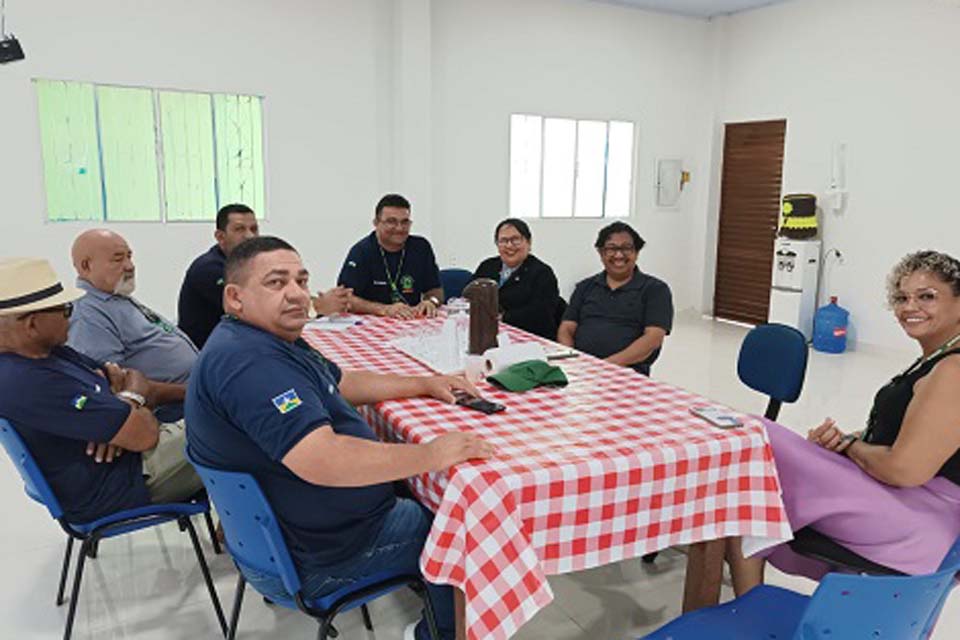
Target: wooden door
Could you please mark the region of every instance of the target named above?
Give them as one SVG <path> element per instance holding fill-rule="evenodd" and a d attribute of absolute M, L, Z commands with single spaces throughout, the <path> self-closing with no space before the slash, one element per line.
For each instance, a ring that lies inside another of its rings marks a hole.
<path fill-rule="evenodd" d="M 768 316 L 774 242 L 779 217 L 786 120 L 726 124 L 725 129 L 715 287 L 713 309 L 716 317 L 756 324 L 767 322 Z"/>

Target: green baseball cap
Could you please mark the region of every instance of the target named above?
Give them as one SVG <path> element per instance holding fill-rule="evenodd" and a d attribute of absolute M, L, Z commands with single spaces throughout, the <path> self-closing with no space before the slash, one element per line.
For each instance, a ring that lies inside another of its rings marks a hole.
<path fill-rule="evenodd" d="M 487 378 L 488 381 L 510 391 L 519 392 L 530 390 L 538 386 L 548 385 L 553 386 L 566 386 L 568 381 L 563 371 L 560 367 L 552 365 L 542 360 L 530 360 L 517 363 Z"/>

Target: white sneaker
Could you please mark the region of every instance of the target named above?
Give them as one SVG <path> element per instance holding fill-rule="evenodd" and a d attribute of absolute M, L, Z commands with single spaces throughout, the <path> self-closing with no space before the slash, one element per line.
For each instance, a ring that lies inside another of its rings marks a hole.
<path fill-rule="evenodd" d="M 415 631 L 418 621 L 408 624 L 405 628 L 403 636 L 403 640 L 416 640 Z"/>

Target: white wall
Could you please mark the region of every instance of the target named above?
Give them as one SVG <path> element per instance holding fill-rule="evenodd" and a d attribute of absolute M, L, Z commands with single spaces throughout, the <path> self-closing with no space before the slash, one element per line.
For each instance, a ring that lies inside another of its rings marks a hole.
<path fill-rule="evenodd" d="M 827 212 L 822 218 L 824 247 L 841 249 L 845 265 L 828 264 L 822 295 L 836 294 L 850 311 L 859 342 L 905 349 L 912 347 L 885 308 L 883 284 L 890 267 L 906 252 L 929 247 L 960 255 L 960 236 L 957 232 L 957 151 L 960 147 L 960 90 L 956 81 L 960 70 L 960 6 L 940 0 L 797 0 L 714 21 L 718 50 L 716 123 L 774 118 L 787 118 L 783 191 L 824 193 L 830 176 L 831 147 L 836 141 L 847 144 L 848 208 L 839 216 Z M 712 292 L 713 260 L 705 261 L 702 300 L 707 307 Z M 716 190 L 705 221 L 716 220 Z M 716 239 L 708 233 L 707 246 Z"/>
<path fill-rule="evenodd" d="M 247 0 L 232 2 L 226 20 L 222 3 L 200 0 L 157 3 L 98 0 L 80 4 L 60 0 L 13 4 L 9 17 L 28 54 L 26 61 L 5 66 L 0 74 L 3 205 L 0 211 L 0 255 L 42 255 L 50 257 L 65 278 L 71 277 L 67 256 L 70 241 L 86 224 L 45 224 L 36 103 L 30 79 L 36 77 L 265 95 L 268 219 L 262 231 L 290 238 L 306 257 L 318 287 L 331 283 L 348 246 L 369 229 L 372 205 L 383 191 L 399 190 L 412 198 L 417 232 L 432 237 L 441 263 L 472 267 L 494 250 L 491 239 L 494 224 L 507 214 L 509 113 L 523 111 L 578 117 L 627 119 L 636 122 L 639 143 L 634 223 L 649 242 L 640 259 L 641 267 L 671 282 L 679 308 L 695 305 L 700 278 L 675 257 L 689 254 L 694 238 L 689 230 L 702 209 L 707 174 L 704 142 L 708 109 L 700 95 L 707 76 L 707 22 L 573 0 L 492 1 L 368 0 L 353 2 L 294 0 L 272 3 Z M 132 244 L 138 265 L 140 298 L 172 315 L 181 274 L 191 259 L 211 243 L 212 224 L 113 224 Z M 555 266 L 567 296 L 577 280 L 600 268 L 591 245 L 601 222 L 564 220 L 534 224 L 536 251 Z M 682 157 L 695 176 L 676 210 L 656 211 L 653 205 L 654 165 L 657 156 Z"/>
<path fill-rule="evenodd" d="M 709 309 L 712 292 L 721 134 L 724 122 L 784 117 L 788 120 L 783 190 L 823 192 L 828 182 L 831 144 L 846 142 L 849 204 L 843 216 L 824 216 L 825 246 L 841 249 L 847 263 L 829 266 L 824 293 L 836 293 L 852 312 L 859 342 L 909 348 L 883 305 L 882 277 L 894 261 L 908 250 L 929 246 L 960 254 L 952 220 L 960 93 L 956 88 L 960 10 L 941 0 L 797 0 L 709 22 L 578 0 L 282 0 L 236 0 L 228 5 L 210 0 L 47 2 L 11 2 L 7 20 L 26 48 L 27 59 L 0 68 L 0 255 L 46 255 L 69 278 L 68 245 L 86 224 L 43 223 L 43 190 L 35 96 L 29 79 L 39 77 L 265 95 L 268 218 L 263 231 L 292 239 L 306 257 L 318 288 L 332 283 L 348 245 L 368 231 L 374 201 L 386 190 L 404 191 L 413 199 L 416 231 L 432 238 L 441 263 L 471 267 L 494 251 L 491 236 L 494 223 L 507 215 L 509 113 L 530 112 L 573 117 L 630 119 L 638 126 L 634 224 L 650 243 L 640 257 L 641 267 L 671 283 L 678 308 Z M 183 268 L 211 243 L 212 224 L 117 224 L 137 253 L 142 299 L 172 315 Z M 602 221 L 544 220 L 533 223 L 535 251 L 554 266 L 566 296 L 577 280 L 600 268 L 591 244 Z M 655 158 L 681 156 L 694 178 L 675 210 L 654 207 Z"/>
<path fill-rule="evenodd" d="M 583 118 L 632 120 L 637 124 L 638 144 L 634 216 L 629 220 L 649 243 L 639 257 L 640 268 L 663 277 L 672 287 L 678 309 L 698 305 L 700 273 L 691 273 L 686 262 L 696 240 L 690 229 L 705 207 L 706 155 L 710 111 L 702 96 L 710 77 L 707 58 L 709 23 L 597 3 L 566 0 L 484 0 L 445 0 L 433 3 L 434 233 L 440 260 L 471 269 L 495 251 L 492 236 L 496 222 L 507 216 L 509 177 L 509 115 L 516 112 Z M 601 269 L 593 244 L 602 220 L 539 220 L 533 222 L 534 252 L 555 267 L 563 295 L 569 296 L 576 281 Z M 694 176 L 677 210 L 654 209 L 654 178 L 656 157 L 682 157 Z"/>
<path fill-rule="evenodd" d="M 206 0 L 166 0 L 159 2 L 119 0 L 8 2 L 8 23 L 24 46 L 27 60 L 0 67 L 0 256 L 39 255 L 52 259 L 64 279 L 73 280 L 68 258 L 70 242 L 81 229 L 94 225 L 44 222 L 44 203 L 36 99 L 30 79 L 36 77 L 265 95 L 268 219 L 262 230 L 290 239 L 303 253 L 319 287 L 333 282 L 349 244 L 369 230 L 373 206 L 383 190 L 395 187 L 392 161 L 394 104 L 390 97 L 396 70 L 392 54 L 395 31 L 394 4 L 383 0 L 327 1 L 306 0 L 213 2 Z M 193 257 L 212 244 L 213 224 L 126 223 L 112 226 L 127 237 L 135 251 L 141 299 L 165 313 L 174 314 L 181 275 Z M 429 228 L 429 215 L 417 220 Z"/>

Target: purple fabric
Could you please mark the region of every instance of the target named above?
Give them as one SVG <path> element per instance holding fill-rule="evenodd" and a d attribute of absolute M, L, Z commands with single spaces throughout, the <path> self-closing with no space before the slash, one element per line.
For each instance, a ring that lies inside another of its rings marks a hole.
<path fill-rule="evenodd" d="M 820 447 L 777 423 L 764 419 L 781 485 L 783 502 L 793 531 L 809 526 L 869 560 L 913 575 L 934 572 L 960 533 L 960 486 L 942 477 L 936 477 L 921 487 L 897 488 L 873 479 L 848 458 Z M 761 553 L 775 566 L 786 573 L 803 575 L 818 581 L 828 570 L 824 563 L 797 555 L 785 543 Z"/>

